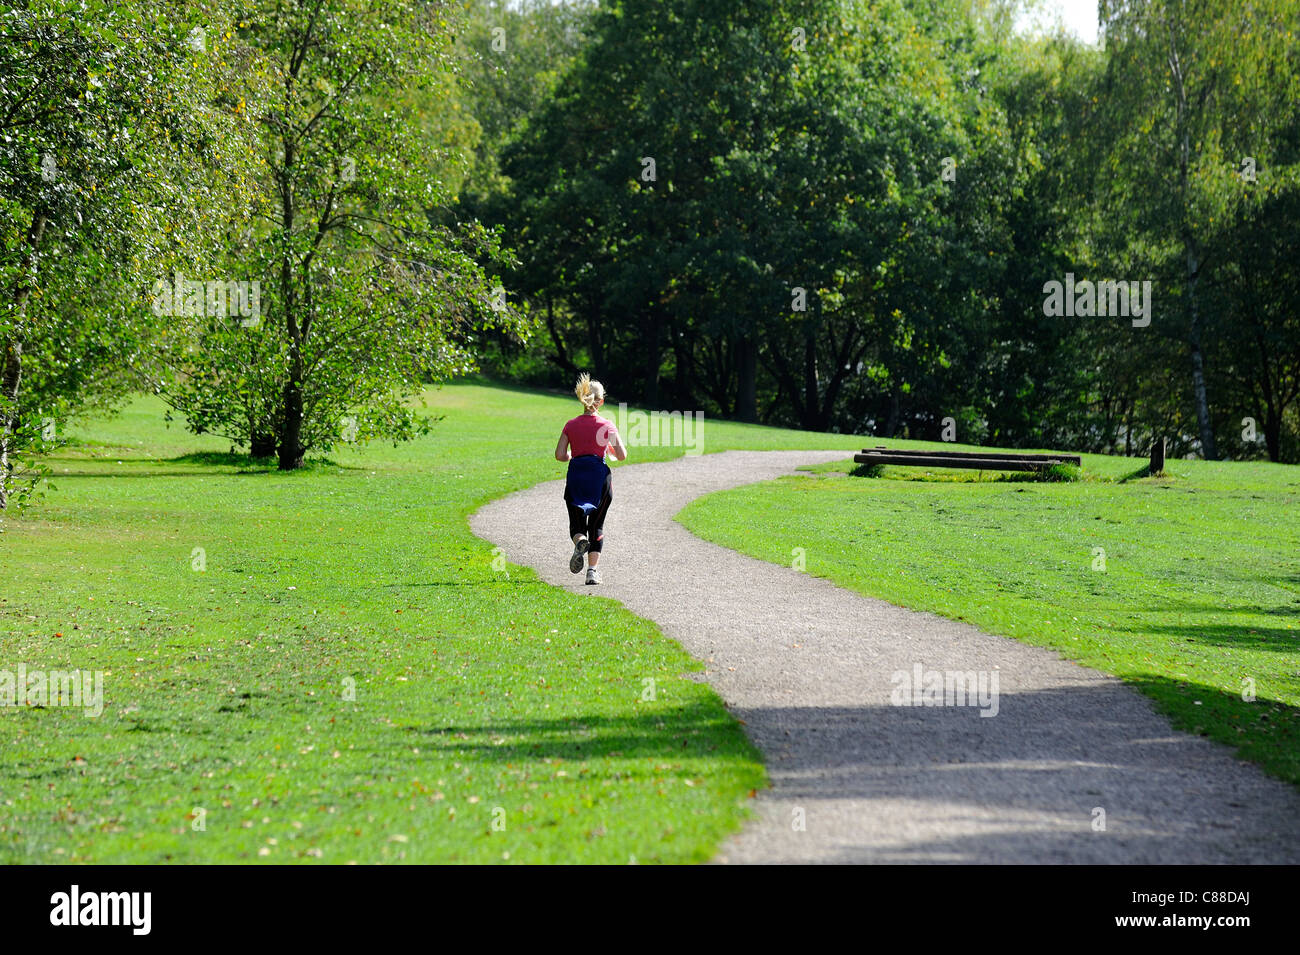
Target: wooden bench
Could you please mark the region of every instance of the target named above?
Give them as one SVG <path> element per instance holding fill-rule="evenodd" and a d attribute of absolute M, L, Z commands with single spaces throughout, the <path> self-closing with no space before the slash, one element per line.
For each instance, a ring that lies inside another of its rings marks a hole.
<path fill-rule="evenodd" d="M 1041 471 L 1055 465 L 1066 464 L 1081 467 L 1081 456 L 1065 454 L 1019 454 L 1007 452 L 947 452 L 943 451 L 891 449 L 882 446 L 872 449 L 864 449 L 852 459 L 857 463 L 867 465 L 883 465 L 1011 471 Z"/>

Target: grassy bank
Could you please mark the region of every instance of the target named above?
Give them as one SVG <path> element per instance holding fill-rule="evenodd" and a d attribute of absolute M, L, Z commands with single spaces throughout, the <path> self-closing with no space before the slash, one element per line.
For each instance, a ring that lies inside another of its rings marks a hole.
<path fill-rule="evenodd" d="M 466 516 L 486 500 L 564 473 L 551 454 L 562 422 L 579 410 L 575 400 L 464 383 L 428 393 L 430 407 L 445 416 L 431 436 L 411 444 L 348 449 L 299 473 L 281 474 L 229 455 L 229 443 L 165 426 L 160 402 L 142 397 L 115 418 L 81 425 L 67 450 L 50 460 L 54 484 L 29 512 L 4 522 L 0 545 L 0 669 L 103 671 L 104 711 L 97 719 L 64 707 L 0 707 L 0 861 L 176 862 L 678 862 L 704 859 L 745 814 L 749 791 L 765 782 L 758 756 L 712 690 L 680 676 L 699 667 L 653 626 L 606 600 L 578 598 L 543 585 L 528 570 L 506 565 L 467 528 Z M 822 447 L 827 437 L 708 422 L 706 447 Z M 644 447 L 636 460 L 672 457 L 681 450 Z M 657 681 L 654 701 L 641 699 L 649 678 Z"/>

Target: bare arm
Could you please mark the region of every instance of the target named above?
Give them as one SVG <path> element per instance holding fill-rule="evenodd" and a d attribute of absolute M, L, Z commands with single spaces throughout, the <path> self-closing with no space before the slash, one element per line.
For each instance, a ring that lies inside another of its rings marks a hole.
<path fill-rule="evenodd" d="M 571 456 L 567 434 L 562 431 L 555 449 L 555 460 L 562 462 L 567 462 Z"/>
<path fill-rule="evenodd" d="M 610 446 L 610 454 L 618 461 L 625 461 L 628 455 L 626 446 L 624 445 L 620 434 L 614 430 L 612 440 Z"/>

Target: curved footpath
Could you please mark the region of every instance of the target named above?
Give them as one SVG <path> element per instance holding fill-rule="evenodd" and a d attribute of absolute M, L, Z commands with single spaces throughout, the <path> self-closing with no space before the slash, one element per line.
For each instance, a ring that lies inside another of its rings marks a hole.
<path fill-rule="evenodd" d="M 617 468 L 599 588 L 569 573 L 561 482 L 548 482 L 491 503 L 471 517 L 472 529 L 555 586 L 617 599 L 638 615 L 652 620 L 708 667 L 705 675 L 765 755 L 773 786 L 755 801 L 756 818 L 720 848 L 718 862 L 1300 863 L 1300 794 L 1213 742 L 1173 730 L 1144 697 L 1117 680 L 1065 661 L 1052 652 L 983 633 L 971 626 L 857 595 L 793 569 L 765 563 L 697 539 L 672 519 L 688 502 L 704 494 L 789 473 L 798 465 L 846 458 L 842 452 L 730 452 Z M 923 671 L 998 672 L 997 714 L 984 718 L 978 706 L 891 706 L 897 670 L 911 674 L 919 663 Z M 807 565 L 815 571 L 818 541 L 807 541 Z"/>

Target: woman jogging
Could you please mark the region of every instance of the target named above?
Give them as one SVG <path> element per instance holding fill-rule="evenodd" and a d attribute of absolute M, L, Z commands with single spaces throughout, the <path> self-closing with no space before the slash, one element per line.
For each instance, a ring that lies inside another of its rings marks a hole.
<path fill-rule="evenodd" d="M 564 499 L 568 515 L 570 536 L 575 546 L 568 566 L 572 573 L 582 571 L 585 554 L 587 562 L 586 584 L 595 585 L 602 582 L 597 568 L 603 544 L 603 524 L 612 496 L 612 474 L 604 459 L 607 451 L 619 462 L 627 459 L 627 451 L 613 423 L 597 414 L 604 402 L 605 394 L 602 384 L 582 373 L 574 391 L 585 411 L 565 424 L 555 450 L 556 460 L 568 462 Z"/>

